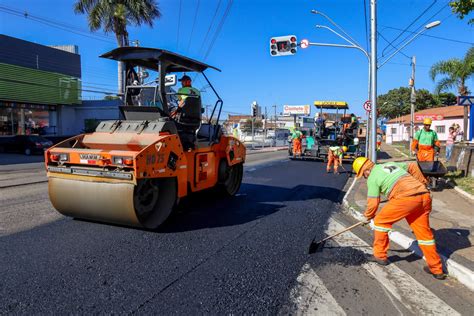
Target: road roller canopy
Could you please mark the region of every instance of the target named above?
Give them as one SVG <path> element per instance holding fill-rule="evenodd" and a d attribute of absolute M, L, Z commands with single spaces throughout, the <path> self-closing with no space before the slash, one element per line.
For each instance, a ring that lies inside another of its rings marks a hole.
<path fill-rule="evenodd" d="M 315 101 L 314 104 L 316 108 L 321 109 L 335 109 L 333 110 L 340 109 L 346 110 L 350 107 L 348 107 L 348 103 L 344 101 Z"/>
<path fill-rule="evenodd" d="M 222 71 L 217 68 L 187 57 L 165 50 L 156 48 L 136 47 L 119 47 L 100 56 L 102 58 L 111 59 L 128 63 L 138 66 L 153 70 L 159 72 L 159 63 L 164 61 L 167 73 L 174 72 L 202 72 L 209 68 L 219 71 Z"/>

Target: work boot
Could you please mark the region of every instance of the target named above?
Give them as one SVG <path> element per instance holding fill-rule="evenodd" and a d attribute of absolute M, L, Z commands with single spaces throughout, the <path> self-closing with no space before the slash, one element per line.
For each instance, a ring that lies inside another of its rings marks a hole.
<path fill-rule="evenodd" d="M 388 259 L 384 259 L 378 258 L 372 255 L 373 256 L 368 257 L 367 261 L 370 262 L 374 262 L 382 266 L 386 266 L 390 264 L 390 261 Z"/>
<path fill-rule="evenodd" d="M 445 280 L 447 276 L 448 275 L 444 273 L 436 274 L 432 273 L 429 269 L 429 268 L 425 266 L 423 269 L 426 273 L 431 274 L 435 279 L 440 280 Z"/>

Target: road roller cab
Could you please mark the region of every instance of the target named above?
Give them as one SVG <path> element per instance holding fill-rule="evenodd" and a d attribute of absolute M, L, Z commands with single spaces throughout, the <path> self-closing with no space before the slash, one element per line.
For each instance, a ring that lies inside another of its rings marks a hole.
<path fill-rule="evenodd" d="M 45 152 L 45 161 L 48 177 L 50 198 L 53 205 L 61 214 L 74 217 L 154 229 L 163 223 L 170 214 L 177 201 L 193 192 L 214 188 L 219 192 L 232 196 L 239 190 L 242 179 L 246 151 L 244 145 L 237 139 L 223 134 L 219 121 L 223 102 L 204 73 L 207 68 L 218 69 L 197 61 L 165 50 L 139 47 L 120 47 L 100 56 L 125 63 L 126 72 L 125 103 L 120 107 L 121 119 L 100 122 L 94 133 L 78 135 L 53 146 Z M 209 117 L 202 119 L 201 96 L 187 96 L 182 110 L 178 110 L 179 95 L 173 87 L 177 81 L 177 73 L 201 73 L 217 100 Z M 150 73 L 156 74 L 156 78 L 145 82 Z"/>

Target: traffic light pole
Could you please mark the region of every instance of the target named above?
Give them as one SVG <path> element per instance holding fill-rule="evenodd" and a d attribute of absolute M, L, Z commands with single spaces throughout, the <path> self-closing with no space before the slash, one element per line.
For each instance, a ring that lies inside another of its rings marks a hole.
<path fill-rule="evenodd" d="M 371 45 L 370 54 L 370 79 L 371 87 L 370 92 L 371 98 L 371 130 L 369 146 L 370 152 L 370 158 L 375 164 L 377 160 L 376 144 L 377 128 L 377 67 L 377 19 L 376 0 L 370 0 L 370 16 L 371 30 L 370 47 Z"/>

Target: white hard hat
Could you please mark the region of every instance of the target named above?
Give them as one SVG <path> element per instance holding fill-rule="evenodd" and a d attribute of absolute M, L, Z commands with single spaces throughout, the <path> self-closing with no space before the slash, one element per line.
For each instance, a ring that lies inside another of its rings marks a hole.
<path fill-rule="evenodd" d="M 354 145 L 358 145 L 359 143 L 359 138 L 354 138 L 354 142 L 353 140 L 354 144 Z"/>

